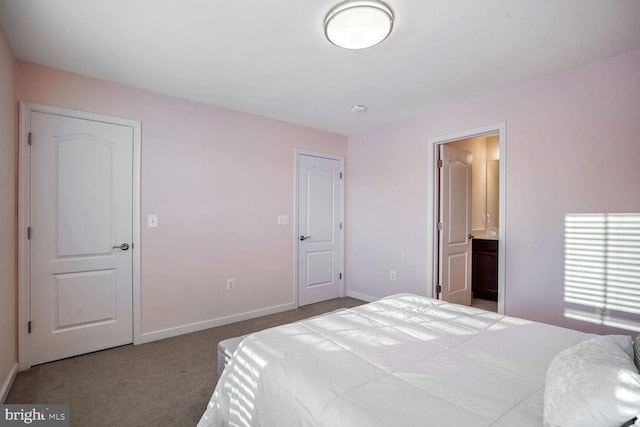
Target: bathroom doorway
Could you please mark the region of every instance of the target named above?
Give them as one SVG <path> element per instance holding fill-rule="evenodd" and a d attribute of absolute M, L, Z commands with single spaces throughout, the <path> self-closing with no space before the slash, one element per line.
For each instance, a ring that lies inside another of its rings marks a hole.
<path fill-rule="evenodd" d="M 431 244 L 432 278 L 431 294 L 440 299 L 504 313 L 505 289 L 504 277 L 505 241 L 504 219 L 505 169 L 504 124 L 499 124 L 430 140 L 428 165 L 433 165 L 433 173 L 429 173 L 430 179 L 429 211 L 431 215 L 428 240 Z M 452 160 L 443 156 L 445 147 L 455 149 L 457 153 L 469 153 L 468 157 L 457 156 Z M 468 174 L 469 186 L 461 185 L 464 178 Z M 459 177 L 452 175 L 456 169 Z M 466 197 L 470 202 L 461 203 Z M 460 212 L 463 206 L 466 212 Z M 471 194 L 455 194 L 467 192 Z"/>

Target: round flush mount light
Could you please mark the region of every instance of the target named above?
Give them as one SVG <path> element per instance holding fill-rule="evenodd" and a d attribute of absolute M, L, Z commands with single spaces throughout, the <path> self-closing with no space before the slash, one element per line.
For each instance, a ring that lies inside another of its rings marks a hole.
<path fill-rule="evenodd" d="M 386 4 L 376 0 L 348 0 L 337 5 L 329 11 L 325 19 L 325 35 L 330 42 L 337 46 L 348 49 L 364 49 L 375 45 L 386 39 L 392 30 L 393 22 L 393 14 L 391 10 Z"/>
<path fill-rule="evenodd" d="M 354 113 L 362 113 L 366 112 L 368 108 L 366 106 L 362 105 L 355 105 L 351 107 L 350 111 Z"/>

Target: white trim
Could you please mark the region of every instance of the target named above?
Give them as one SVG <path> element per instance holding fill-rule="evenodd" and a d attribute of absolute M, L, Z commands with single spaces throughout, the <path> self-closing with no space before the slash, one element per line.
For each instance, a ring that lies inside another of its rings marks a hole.
<path fill-rule="evenodd" d="M 0 389 L 0 403 L 4 403 L 7 397 L 12 386 L 18 371 L 18 363 L 14 363 L 14 364 L 10 370 L 8 375 L 5 380 Z"/>
<path fill-rule="evenodd" d="M 507 237 L 506 232 L 506 162 L 506 122 L 499 123 L 462 131 L 443 136 L 428 139 L 427 160 L 427 275 L 430 279 L 425 293 L 429 296 L 433 296 L 433 291 L 435 280 L 434 276 L 437 251 L 435 247 L 436 214 L 435 191 L 435 174 L 437 170 L 435 156 L 435 146 L 441 144 L 493 133 L 499 133 L 499 149 L 500 153 L 499 176 L 500 181 L 499 196 L 499 229 L 498 280 L 498 312 L 503 314 L 505 308 L 506 256 L 505 250 Z"/>
<path fill-rule="evenodd" d="M 137 345 L 140 341 L 140 276 L 140 259 L 141 239 L 140 228 L 141 134 L 141 122 L 139 121 L 58 107 L 21 101 L 20 106 L 19 129 L 19 168 L 18 223 L 18 346 L 19 371 L 30 368 L 30 346 L 27 326 L 30 318 L 29 301 L 29 248 L 27 236 L 27 229 L 29 223 L 30 154 L 28 142 L 28 135 L 30 127 L 30 112 L 38 112 L 132 127 L 133 131 L 133 212 L 132 225 L 133 243 L 132 256 L 133 268 L 132 272 L 133 326 L 133 343 Z"/>
<path fill-rule="evenodd" d="M 139 344 L 141 337 L 141 251 L 142 244 L 141 237 L 141 137 L 141 121 L 132 121 L 133 125 L 133 182 L 133 219 L 132 230 L 134 246 L 132 255 L 133 259 L 132 271 L 133 277 L 132 288 L 133 318 L 133 344 Z"/>
<path fill-rule="evenodd" d="M 347 291 L 347 296 L 353 298 L 368 302 L 372 302 L 377 300 L 380 298 L 354 291 L 349 291 L 348 293 Z"/>
<path fill-rule="evenodd" d="M 342 275 L 340 282 L 340 298 L 345 296 L 346 281 L 345 262 L 345 238 L 344 238 L 346 226 L 345 221 L 345 182 L 346 178 L 344 157 L 337 155 L 317 152 L 299 149 L 294 149 L 294 209 L 294 236 L 293 234 L 294 243 L 294 299 L 297 305 L 299 305 L 299 285 L 298 281 L 299 277 L 299 261 L 298 257 L 299 251 L 298 207 L 298 183 L 299 155 L 311 156 L 339 161 L 342 178 L 340 181 L 340 222 L 344 225 L 340 231 L 340 247 L 341 251 L 340 268 Z"/>
<path fill-rule="evenodd" d="M 140 344 L 177 336 L 237 322 L 290 310 L 296 309 L 298 305 L 294 302 L 289 303 L 248 312 L 228 316 L 184 325 L 141 334 L 139 341 L 135 344 Z"/>
<path fill-rule="evenodd" d="M 30 112 L 30 104 L 20 102 L 19 133 L 19 167 L 18 210 L 18 361 L 20 371 L 30 368 L 30 349 L 28 335 L 28 322 L 30 318 L 29 283 L 29 248 L 27 236 L 27 229 L 29 225 L 30 173 L 30 162 L 28 140 L 28 134 L 30 127 L 30 122 L 27 118 Z"/>
<path fill-rule="evenodd" d="M 293 242 L 293 284 L 293 293 L 294 303 L 297 309 L 299 305 L 299 299 L 298 295 L 299 291 L 298 280 L 298 229 L 298 155 L 298 149 L 294 149 L 294 165 L 293 188 L 293 208 L 292 212 L 293 230 L 292 236 Z"/>

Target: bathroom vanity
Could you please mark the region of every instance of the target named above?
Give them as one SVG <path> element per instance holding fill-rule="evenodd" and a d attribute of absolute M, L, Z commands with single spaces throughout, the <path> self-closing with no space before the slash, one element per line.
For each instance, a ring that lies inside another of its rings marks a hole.
<path fill-rule="evenodd" d="M 474 298 L 497 301 L 498 297 L 498 240 L 497 236 L 485 236 L 483 237 L 474 237 L 472 240 L 472 289 Z"/>

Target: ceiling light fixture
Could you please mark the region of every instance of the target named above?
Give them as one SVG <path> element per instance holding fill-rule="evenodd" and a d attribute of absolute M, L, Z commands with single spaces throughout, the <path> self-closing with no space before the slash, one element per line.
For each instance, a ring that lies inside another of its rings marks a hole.
<path fill-rule="evenodd" d="M 330 42 L 337 46 L 348 49 L 362 49 L 376 45 L 388 37 L 392 29 L 394 17 L 392 11 L 385 3 L 375 0 L 348 0 L 337 5 L 329 11 L 325 19 L 325 35 Z"/>

